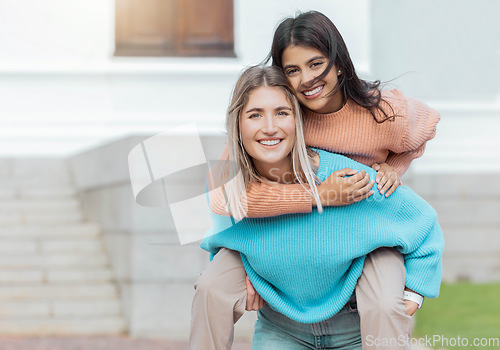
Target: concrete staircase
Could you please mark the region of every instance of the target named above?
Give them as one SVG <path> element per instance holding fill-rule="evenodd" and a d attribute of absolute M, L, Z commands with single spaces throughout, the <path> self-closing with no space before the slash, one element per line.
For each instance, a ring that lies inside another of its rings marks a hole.
<path fill-rule="evenodd" d="M 98 225 L 85 221 L 78 197 L 71 185 L 71 176 L 67 165 L 63 160 L 13 159 L 0 159 L 0 335 L 103 335 L 120 334 L 126 332 L 126 325 L 117 288 L 114 282 Z"/>

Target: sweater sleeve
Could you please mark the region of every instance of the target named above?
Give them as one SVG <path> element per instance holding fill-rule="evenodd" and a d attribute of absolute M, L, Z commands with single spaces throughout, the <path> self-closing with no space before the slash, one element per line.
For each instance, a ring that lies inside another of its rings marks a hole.
<path fill-rule="evenodd" d="M 438 296 L 441 282 L 442 272 L 441 256 L 444 248 L 444 240 L 442 232 L 437 220 L 437 215 L 432 207 L 420 197 L 413 193 L 409 194 L 404 198 L 396 219 L 400 224 L 398 249 L 400 250 L 404 257 L 406 273 L 406 287 L 407 287 L 424 296 L 430 298 L 434 298 Z"/>
<path fill-rule="evenodd" d="M 245 200 L 246 200 L 245 206 L 247 209 L 246 217 L 268 217 L 296 213 L 308 213 L 312 211 L 312 197 L 302 185 L 298 184 L 282 184 L 252 183 L 246 194 Z M 215 214 L 229 216 L 227 209 L 227 202 L 223 184 L 210 189 L 209 194 L 209 201 L 211 209 Z M 228 147 L 227 144 L 220 158 L 222 161 L 228 159 Z M 211 168 L 209 177 L 211 180 L 213 173 Z"/>
<path fill-rule="evenodd" d="M 396 100 L 397 102 L 395 126 L 395 135 L 403 135 L 397 138 L 398 141 L 390 151 L 386 163 L 392 166 L 401 176 L 405 173 L 413 160 L 423 155 L 425 150 L 426 142 L 433 138 L 436 133 L 436 126 L 440 119 L 439 113 L 422 102 L 412 98 L 405 97 L 400 93 Z"/>

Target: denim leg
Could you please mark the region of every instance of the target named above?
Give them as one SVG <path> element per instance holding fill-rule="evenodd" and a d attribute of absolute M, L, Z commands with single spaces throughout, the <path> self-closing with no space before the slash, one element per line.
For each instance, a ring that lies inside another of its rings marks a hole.
<path fill-rule="evenodd" d="M 357 310 L 356 302 L 354 297 L 334 316 L 327 320 L 313 325 L 321 325 L 320 332 L 317 333 L 316 344 L 316 349 L 338 349 L 361 350 L 362 346 L 360 326 L 360 319 Z"/>
<path fill-rule="evenodd" d="M 321 322 L 311 324 L 307 324 L 296 322 L 273 310 L 267 305 L 258 312 L 258 319 L 255 326 L 255 331 L 253 341 L 253 350 L 278 350 L 333 349 L 361 349 L 361 337 L 359 316 L 357 312 L 355 297 L 353 297 L 338 313 L 329 319 Z"/>
<path fill-rule="evenodd" d="M 295 335 L 288 333 L 281 328 L 267 322 L 258 319 L 255 324 L 255 331 L 252 344 L 252 350 L 310 350 L 314 348 L 300 338 L 300 334 Z"/>

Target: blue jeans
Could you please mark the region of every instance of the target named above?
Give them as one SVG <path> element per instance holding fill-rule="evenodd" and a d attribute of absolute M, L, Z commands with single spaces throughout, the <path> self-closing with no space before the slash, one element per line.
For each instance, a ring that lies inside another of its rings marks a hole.
<path fill-rule="evenodd" d="M 345 306 L 336 314 L 332 317 L 324 321 L 311 324 L 306 324 L 297 322 L 273 310 L 266 304 L 262 309 L 258 311 L 258 318 L 256 322 L 252 349 L 257 350 L 282 350 L 327 349 L 362 349 L 361 335 L 360 330 L 360 323 L 355 296 L 353 296 Z"/>

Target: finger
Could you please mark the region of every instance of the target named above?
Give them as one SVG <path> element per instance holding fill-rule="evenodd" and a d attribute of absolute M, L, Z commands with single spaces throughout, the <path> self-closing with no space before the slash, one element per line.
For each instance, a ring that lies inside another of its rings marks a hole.
<path fill-rule="evenodd" d="M 247 275 L 246 279 L 247 299 L 246 311 L 252 311 L 255 300 L 256 294 L 255 290 L 248 277 Z"/>
<path fill-rule="evenodd" d="M 395 172 L 388 172 L 387 175 L 387 180 L 382 189 L 381 192 L 382 193 L 386 192 L 387 190 L 395 184 L 399 184 L 400 180 L 399 179 L 399 175 Z"/>
<path fill-rule="evenodd" d="M 385 169 L 381 169 L 381 170 L 377 172 L 376 178 L 376 182 L 379 183 L 380 183 L 380 181 L 384 175 L 385 175 L 386 171 Z"/>
<path fill-rule="evenodd" d="M 376 163 L 372 165 L 372 168 L 377 171 L 380 169 L 380 165 Z"/>
<path fill-rule="evenodd" d="M 405 301 L 406 311 L 406 315 L 411 316 L 413 315 L 418 308 L 418 304 L 412 301 L 406 300 Z"/>
<path fill-rule="evenodd" d="M 251 282 L 248 276 L 246 276 L 247 292 L 251 295 L 250 306 L 251 306 L 250 310 L 253 311 L 257 311 L 260 300 L 260 296 L 256 291 Z"/>
<path fill-rule="evenodd" d="M 385 184 L 386 184 L 389 179 L 389 175 L 388 172 L 384 172 L 384 173 L 378 184 L 377 188 L 379 189 L 381 194 L 383 194 L 382 189 Z"/>
<path fill-rule="evenodd" d="M 353 197 L 356 198 L 366 195 L 371 189 L 373 186 L 375 182 L 374 180 L 371 180 L 364 185 L 364 186 L 357 190 L 353 192 Z"/>
<path fill-rule="evenodd" d="M 363 195 L 353 198 L 352 203 L 358 202 L 365 199 L 369 197 L 375 193 L 375 191 L 371 190 L 370 191 L 366 193 Z"/>
<path fill-rule="evenodd" d="M 252 311 L 256 311 L 258 310 L 259 302 L 260 297 L 258 293 L 256 293 L 252 307 Z"/>
<path fill-rule="evenodd" d="M 259 310 L 262 306 L 262 302 L 263 303 L 261 296 L 260 298 L 260 295 L 256 294 L 258 295 L 257 300 L 255 307 L 255 311 Z"/>
<path fill-rule="evenodd" d="M 393 178 L 389 178 L 388 180 L 383 186 L 380 192 L 382 194 L 388 191 L 394 184 L 396 180 Z"/>
<path fill-rule="evenodd" d="M 254 300 L 254 296 L 250 294 L 247 291 L 247 298 L 246 311 L 253 311 L 252 307 L 253 307 Z"/>
<path fill-rule="evenodd" d="M 348 178 L 346 178 L 347 182 L 351 184 L 354 184 L 362 180 L 363 180 L 366 175 L 366 174 L 365 170 L 361 170 L 361 171 L 352 176 Z"/>
<path fill-rule="evenodd" d="M 332 176 L 334 173 L 336 177 L 343 177 L 356 174 L 359 171 L 348 168 L 344 168 L 344 169 L 339 170 L 332 173 Z"/>
<path fill-rule="evenodd" d="M 353 192 L 356 191 L 357 191 L 366 186 L 370 183 L 370 178 L 369 174 L 365 174 L 365 176 L 359 181 L 354 184 L 353 185 Z M 372 185 L 374 182 L 373 180 Z"/>
<path fill-rule="evenodd" d="M 396 181 L 387 192 L 386 191 L 385 197 L 389 197 L 399 186 L 400 185 L 400 181 Z"/>

